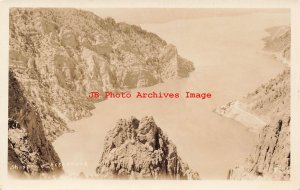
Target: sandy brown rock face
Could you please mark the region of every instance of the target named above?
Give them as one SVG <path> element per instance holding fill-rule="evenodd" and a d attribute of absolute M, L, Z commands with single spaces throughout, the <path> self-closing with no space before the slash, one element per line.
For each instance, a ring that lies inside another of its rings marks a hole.
<path fill-rule="evenodd" d="M 290 69 L 288 68 L 268 82 L 260 86 L 254 91 L 248 94 L 244 98 L 230 102 L 229 103 L 214 110 L 218 114 L 226 117 L 231 118 L 241 123 L 247 127 L 251 131 L 259 133 L 261 129 L 270 123 L 274 121 L 278 121 L 281 117 L 282 113 L 286 113 L 289 112 L 290 104 Z"/>
<path fill-rule="evenodd" d="M 244 165 L 235 167 L 234 169 L 230 170 L 228 178 L 237 180 L 244 179 L 252 179 L 275 180 L 289 180 L 290 176 L 290 118 L 289 114 L 284 114 L 280 120 L 264 127 L 260 134 L 259 139 L 255 152 L 249 157 Z"/>
<path fill-rule="evenodd" d="M 111 18 L 103 19 L 89 12 L 73 9 L 20 9 L 12 8 L 10 12 L 10 51 L 9 55 L 11 68 L 24 91 L 24 96 L 30 101 L 35 102 L 36 108 L 40 115 L 46 136 L 51 141 L 68 129 L 66 127 L 66 122 L 91 115 L 90 110 L 94 108 L 93 102 L 87 98 L 91 91 L 120 91 L 140 87 L 151 86 L 169 79 L 187 77 L 194 68 L 191 62 L 179 56 L 175 47 L 167 43 L 156 35 L 141 29 L 140 27 L 123 23 L 117 23 Z"/>
<path fill-rule="evenodd" d="M 269 28 L 266 30 L 269 34 L 269 36 L 265 38 L 264 37 L 265 44 L 264 51 L 269 53 L 274 57 L 280 61 L 286 64 L 289 64 L 290 59 L 290 55 L 291 43 L 290 44 L 291 38 L 291 28 L 288 26 L 277 26 L 275 27 Z"/>
<path fill-rule="evenodd" d="M 278 121 L 281 117 L 277 117 L 278 113 L 283 113 L 289 108 L 290 94 L 290 70 L 289 66 L 290 58 L 290 48 L 291 44 L 290 40 L 291 36 L 291 28 L 288 26 L 276 26 L 266 30 L 269 34 L 264 40 L 265 44 L 263 51 L 274 57 L 287 66 L 285 70 L 277 76 L 266 83 L 261 85 L 254 91 L 250 93 L 245 97 L 239 100 L 235 100 L 214 110 L 217 114 L 234 119 L 246 126 L 252 131 L 258 132 L 266 125 L 267 125 L 273 121 Z"/>
<path fill-rule="evenodd" d="M 120 119 L 117 123 L 115 128 L 109 131 L 105 139 L 104 151 L 96 171 L 99 176 L 105 178 L 111 178 L 115 179 L 122 178 L 129 179 L 127 178 L 136 179 L 199 179 L 199 174 L 189 169 L 188 165 L 181 160 L 177 153 L 176 147 L 155 123 L 152 117 L 145 117 L 139 120 L 133 117 L 128 120 Z"/>
<path fill-rule="evenodd" d="M 290 176 L 290 70 L 289 66 L 290 32 L 290 27 L 275 27 L 267 30 L 271 35 L 263 40 L 265 40 L 265 46 L 264 50 L 271 52 L 274 57 L 279 59 L 283 63 L 288 63 L 286 69 L 280 74 L 266 83 L 262 85 L 242 99 L 231 102 L 226 105 L 216 109 L 215 112 L 221 115 L 237 120 L 246 126 L 251 130 L 259 133 L 259 139 L 254 153 L 253 153 L 246 159 L 245 163 L 235 167 L 229 171 L 228 178 L 237 180 L 248 179 L 277 180 L 289 180 Z"/>
<path fill-rule="evenodd" d="M 43 177 L 53 177 L 62 173 L 62 168 L 60 160 L 51 143 L 46 139 L 42 125 L 40 116 L 34 105 L 27 100 L 17 80 L 11 71 L 9 74 L 9 109 L 8 132 L 8 165 L 9 173 L 19 177 L 34 177 L 38 178 Z"/>
<path fill-rule="evenodd" d="M 290 70 L 285 70 L 284 72 L 260 87 L 242 100 L 247 107 L 244 110 L 265 122 L 266 125 L 261 128 L 254 128 L 256 132 L 259 132 L 259 139 L 254 153 L 249 156 L 244 163 L 230 170 L 228 177 L 230 179 L 251 179 L 274 180 L 289 180 L 290 174 L 290 83 L 289 85 L 290 77 Z M 251 121 L 253 117 L 245 116 L 245 118 Z M 248 124 L 251 129 L 250 121 L 245 122 L 242 124 Z M 231 109 L 228 106 L 225 110 L 225 112 Z"/>

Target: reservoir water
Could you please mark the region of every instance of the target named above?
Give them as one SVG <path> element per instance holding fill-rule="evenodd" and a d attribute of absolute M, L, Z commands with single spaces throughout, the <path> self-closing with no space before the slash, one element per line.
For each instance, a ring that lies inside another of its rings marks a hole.
<path fill-rule="evenodd" d="M 103 150 L 104 137 L 108 131 L 114 127 L 116 121 L 121 118 L 127 118 L 134 116 L 139 119 L 144 116 L 153 116 L 156 123 L 168 136 L 177 147 L 178 153 L 191 168 L 198 171 L 202 179 L 226 179 L 229 169 L 244 161 L 254 148 L 258 135 L 249 131 L 242 125 L 232 120 L 220 116 L 212 112 L 213 109 L 230 101 L 238 99 L 250 92 L 282 71 L 285 67 L 269 56 L 260 53 L 263 46 L 262 38 L 267 36 L 265 29 L 273 26 L 290 24 L 288 16 L 273 14 L 255 13 L 235 16 L 209 17 L 197 19 L 175 20 L 163 23 L 153 23 L 141 24 L 142 28 L 152 32 L 176 46 L 180 55 L 194 63 L 195 69 L 188 78 L 173 80 L 150 87 L 132 90 L 133 95 L 135 91 L 152 92 L 181 92 L 182 98 L 176 99 L 110 99 L 96 104 L 96 108 L 92 112 L 93 116 L 69 123 L 68 126 L 76 132 L 67 133 L 58 138 L 54 143 L 54 147 L 62 161 L 66 175 L 75 176 L 82 172 L 87 176 L 94 175 Z M 213 97 L 209 99 L 183 99 L 185 91 L 196 92 L 210 92 Z"/>

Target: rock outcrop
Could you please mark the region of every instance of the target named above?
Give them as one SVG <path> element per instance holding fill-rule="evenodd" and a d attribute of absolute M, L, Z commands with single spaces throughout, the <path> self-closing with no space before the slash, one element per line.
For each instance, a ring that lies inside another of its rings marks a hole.
<path fill-rule="evenodd" d="M 181 160 L 177 153 L 176 147 L 155 123 L 153 117 L 143 117 L 140 121 L 132 116 L 129 120 L 121 119 L 118 121 L 115 128 L 109 131 L 105 139 L 104 150 L 99 165 L 96 170 L 97 174 L 102 178 L 110 178 L 117 179 L 122 178 L 129 179 L 199 179 L 199 174 L 189 169 L 188 165 Z"/>
<path fill-rule="evenodd" d="M 252 131 L 259 133 L 259 137 L 255 152 L 250 155 L 246 160 L 244 164 L 237 166 L 229 171 L 228 178 L 237 180 L 248 179 L 277 180 L 289 180 L 290 174 L 290 70 L 285 70 L 284 72 L 260 87 L 252 93 L 250 93 L 242 100 L 244 107 L 242 112 L 233 106 L 237 101 L 230 103 L 225 106 L 218 109 L 216 113 L 223 114 L 228 117 L 235 119 L 248 127 Z M 258 122 L 252 118 L 254 118 L 262 122 L 262 126 L 254 125 Z"/>
<path fill-rule="evenodd" d="M 236 100 L 229 103 L 214 110 L 218 114 L 235 120 L 246 126 L 250 131 L 255 132 L 260 132 L 261 129 L 273 121 L 279 120 L 281 114 L 289 111 L 290 103 L 290 70 L 286 69 L 281 73 L 277 76 L 272 79 L 267 83 L 263 84 L 254 91 L 250 93 L 246 96 L 240 100 Z"/>
<path fill-rule="evenodd" d="M 244 164 L 235 167 L 229 170 L 228 179 L 233 179 L 237 180 L 248 179 L 277 180 L 289 180 L 290 176 L 290 70 L 289 66 L 290 52 L 290 27 L 274 27 L 267 30 L 271 35 L 263 40 L 265 40 L 265 46 L 264 50 L 270 52 L 276 58 L 283 63 L 287 65 L 287 68 L 280 74 L 276 77 L 272 79 L 267 83 L 262 85 L 253 92 L 249 94 L 241 100 L 231 102 L 226 105 L 216 109 L 215 112 L 221 115 L 237 120 L 246 126 L 251 130 L 259 133 L 259 137 L 255 152 L 250 155 L 246 160 Z"/>
<path fill-rule="evenodd" d="M 156 35 L 141 29 L 140 27 L 123 23 L 117 23 L 111 18 L 103 19 L 90 12 L 75 9 L 11 8 L 10 13 L 10 51 L 9 55 L 10 63 L 10 68 L 24 90 L 24 95 L 30 102 L 34 102 L 36 109 L 41 117 L 41 121 L 47 138 L 52 141 L 58 136 L 67 131 L 66 122 L 91 115 L 90 110 L 94 108 L 93 101 L 87 98 L 91 91 L 120 91 L 140 87 L 151 86 L 169 79 L 174 79 L 188 76 L 190 72 L 194 70 L 193 63 L 179 56 L 175 47 L 167 43 Z"/>
<path fill-rule="evenodd" d="M 269 34 L 269 36 L 265 38 L 264 37 L 265 45 L 264 50 L 265 52 L 270 54 L 281 62 L 285 64 L 289 64 L 290 62 L 291 36 L 291 31 L 290 26 L 278 26 L 270 28 L 266 30 Z"/>
<path fill-rule="evenodd" d="M 255 179 L 278 180 L 289 180 L 290 174 L 290 70 L 286 70 L 281 74 L 267 83 L 258 88 L 255 92 L 248 94 L 247 98 L 247 104 L 251 111 L 252 110 L 255 115 L 266 123 L 264 127 L 255 131 L 259 131 L 259 140 L 256 146 L 255 152 L 248 158 L 243 166 L 238 166 L 229 172 L 229 179 Z"/>
<path fill-rule="evenodd" d="M 60 160 L 51 143 L 46 139 L 42 125 L 41 118 L 34 104 L 30 103 L 24 95 L 22 88 L 12 72 L 9 72 L 9 109 L 8 132 L 8 165 L 9 173 L 17 177 L 27 178 L 26 177 L 46 178 L 58 176 L 58 175 L 63 173 Z"/>
<path fill-rule="evenodd" d="M 289 180 L 290 176 L 290 119 L 289 112 L 282 114 L 281 120 L 275 121 L 268 125 L 264 127 L 260 133 L 259 140 L 256 146 L 255 152 L 246 160 L 245 164 L 241 166 L 237 166 L 229 171 L 228 178 L 236 180 L 254 179 L 271 180 Z"/>

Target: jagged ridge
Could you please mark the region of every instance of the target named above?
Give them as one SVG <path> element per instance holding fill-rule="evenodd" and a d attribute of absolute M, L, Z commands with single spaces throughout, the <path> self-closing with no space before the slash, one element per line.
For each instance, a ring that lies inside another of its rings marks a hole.
<path fill-rule="evenodd" d="M 124 178 L 143 179 L 147 178 L 152 179 L 199 179 L 199 174 L 189 169 L 188 165 L 181 160 L 177 153 L 176 147 L 155 123 L 153 117 L 143 117 L 140 121 L 132 116 L 129 120 L 121 119 L 118 121 L 115 128 L 109 131 L 105 138 L 104 151 L 98 166 L 96 170 L 100 177 L 109 178 Z"/>

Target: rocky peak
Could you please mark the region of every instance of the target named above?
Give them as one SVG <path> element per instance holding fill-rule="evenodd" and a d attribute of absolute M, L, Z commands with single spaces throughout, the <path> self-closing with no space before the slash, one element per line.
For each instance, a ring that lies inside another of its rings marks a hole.
<path fill-rule="evenodd" d="M 168 138 L 156 124 L 153 117 L 147 117 L 147 116 L 139 120 L 133 117 L 127 120 L 125 119 L 121 119 L 117 122 L 116 127 L 109 131 L 105 138 L 104 149 L 99 165 L 96 170 L 100 177 L 109 178 L 124 178 L 143 179 L 147 178 L 152 179 L 199 179 L 199 174 L 191 170 L 186 163 L 184 163 L 178 155 L 176 147 Z"/>

